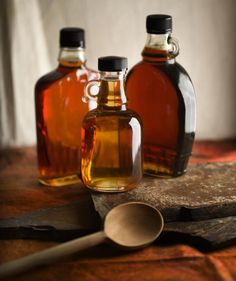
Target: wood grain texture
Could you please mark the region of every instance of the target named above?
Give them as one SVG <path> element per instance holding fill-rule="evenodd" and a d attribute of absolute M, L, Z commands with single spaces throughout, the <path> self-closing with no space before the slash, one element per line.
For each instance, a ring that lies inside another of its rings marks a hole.
<path fill-rule="evenodd" d="M 111 281 L 134 281 L 138 280 L 143 281 L 148 281 L 159 280 L 163 281 L 176 280 L 187 281 L 191 280 L 196 281 L 234 281 L 236 278 L 236 247 L 232 247 L 225 250 L 213 252 L 206 254 L 186 245 L 180 244 L 168 246 L 162 246 L 157 242 L 151 246 L 142 250 L 133 252 L 125 252 L 112 248 L 108 245 L 102 245 L 75 255 L 65 261 L 48 266 L 45 266 L 13 278 L 7 279 L 6 281 L 70 281 L 80 280 L 87 281 L 95 281 L 100 280 Z M 9 254 L 3 257 L 2 262 L 9 261 L 17 257 L 21 257 L 34 252 L 45 249 L 56 244 L 52 242 L 46 242 L 18 240 L 19 241 L 1 241 L 1 249 Z"/>
<path fill-rule="evenodd" d="M 54 187 L 44 186 L 38 183 L 37 179 L 36 156 L 36 151 L 34 147 L 28 148 L 20 148 L 5 150 L 0 150 L 0 219 L 11 218 L 29 212 L 47 208 L 56 207 L 79 201 L 81 202 L 81 206 L 89 206 L 93 210 L 93 204 L 89 193 L 82 183 L 74 185 L 62 187 Z"/>

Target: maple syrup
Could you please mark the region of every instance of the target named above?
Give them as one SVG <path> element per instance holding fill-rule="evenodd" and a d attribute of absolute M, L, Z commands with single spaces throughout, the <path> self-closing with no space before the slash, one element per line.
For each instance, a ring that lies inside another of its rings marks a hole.
<path fill-rule="evenodd" d="M 146 45 L 142 53 L 143 60 L 133 67 L 128 74 L 126 82 L 126 91 L 129 101 L 129 106 L 139 114 L 143 122 L 143 143 L 144 165 L 144 173 L 147 174 L 160 177 L 173 177 L 181 175 L 186 172 L 188 161 L 191 153 L 195 135 L 196 119 L 196 105 L 194 89 L 191 81 L 187 73 L 182 66 L 175 61 L 175 58 L 178 54 L 179 49 L 177 41 L 171 37 L 172 23 L 172 18 L 167 15 L 151 15 L 147 17 L 147 28 L 148 36 Z"/>
<path fill-rule="evenodd" d="M 83 91 L 84 87 L 88 80 L 93 79 L 97 77 L 97 73 L 87 68 L 86 64 L 84 44 L 84 30 L 77 28 L 63 28 L 60 33 L 60 43 L 59 66 L 53 71 L 40 78 L 36 84 L 35 89 L 36 125 L 37 133 L 38 171 L 38 178 L 41 183 L 46 185 L 59 186 L 80 182 L 80 171 L 81 127 L 83 117 L 88 111 L 88 105 L 82 102 Z"/>
<path fill-rule="evenodd" d="M 81 171 L 84 184 L 91 189 L 103 192 L 117 192 L 126 191 L 135 187 L 142 177 L 142 130 L 140 118 L 136 113 L 127 108 L 127 101 L 124 88 L 125 71 L 127 67 L 127 59 L 122 57 L 104 57 L 99 59 L 98 67 L 101 72 L 101 80 L 89 82 L 85 90 L 86 94 L 89 99 L 93 99 L 96 97 L 91 96 L 91 87 L 95 85 L 100 88 L 96 98 L 97 102 L 97 108 L 87 113 L 84 119 L 82 127 L 82 154 Z"/>

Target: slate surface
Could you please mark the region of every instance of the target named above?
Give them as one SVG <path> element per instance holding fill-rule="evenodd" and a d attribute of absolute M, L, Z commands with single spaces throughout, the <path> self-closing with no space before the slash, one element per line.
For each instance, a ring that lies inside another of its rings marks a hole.
<path fill-rule="evenodd" d="M 148 203 L 160 210 L 163 215 L 165 222 L 165 231 L 186 234 L 206 240 L 213 246 L 219 246 L 226 243 L 235 242 L 236 236 L 236 163 L 212 163 L 210 164 L 200 164 L 191 166 L 187 174 L 181 177 L 172 179 L 158 179 L 149 177 L 145 177 L 136 189 L 126 193 L 115 194 L 93 193 L 92 196 L 96 209 L 102 218 L 113 207 L 124 202 L 135 201 L 139 201 Z"/>
<path fill-rule="evenodd" d="M 96 208 L 102 217 L 114 206 L 127 201 L 138 201 L 147 202 L 161 210 L 165 220 L 165 233 L 172 237 L 195 237 L 198 244 L 205 241 L 213 247 L 235 242 L 236 230 L 236 163 L 210 163 L 190 166 L 189 171 L 185 176 L 173 179 L 157 179 L 146 177 L 138 187 L 130 192 L 117 194 L 102 194 L 92 193 Z M 81 184 L 68 187 L 58 188 L 45 187 L 38 184 L 36 176 L 35 153 L 33 149 L 18 149 L 3 152 L 0 156 L 0 188 L 1 192 L 0 203 L 0 239 L 22 238 L 26 239 L 67 240 L 99 229 L 101 222 L 95 211 L 88 191 Z"/>
<path fill-rule="evenodd" d="M 71 239 L 97 231 L 101 226 L 101 220 L 97 212 L 93 209 L 92 209 L 90 204 L 82 204 L 80 200 L 79 202 L 73 202 L 69 204 L 61 206 L 41 209 L 8 219 L 0 220 L 0 239 L 34 239 L 58 241 L 63 241 Z"/>

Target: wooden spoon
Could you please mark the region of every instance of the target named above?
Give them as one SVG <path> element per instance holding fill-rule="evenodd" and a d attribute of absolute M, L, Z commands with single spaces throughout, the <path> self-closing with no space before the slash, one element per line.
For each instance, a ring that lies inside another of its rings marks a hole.
<path fill-rule="evenodd" d="M 147 204 L 139 202 L 130 202 L 128 203 L 122 204 L 115 207 L 106 215 L 104 222 L 104 230 L 99 232 L 76 239 L 42 251 L 7 263 L 0 266 L 0 279 L 27 271 L 37 266 L 48 264 L 68 256 L 77 252 L 99 244 L 107 240 L 122 248 L 131 249 L 137 249 L 146 246 L 154 241 L 160 234 L 163 228 L 164 222 L 161 213 L 153 207 Z"/>

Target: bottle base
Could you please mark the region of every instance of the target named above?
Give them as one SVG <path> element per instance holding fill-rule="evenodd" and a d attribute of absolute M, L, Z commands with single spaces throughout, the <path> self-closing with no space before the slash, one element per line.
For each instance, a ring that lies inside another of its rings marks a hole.
<path fill-rule="evenodd" d="M 149 171 L 145 171 L 144 169 L 144 175 L 158 178 L 163 179 L 167 179 L 179 177 L 185 174 L 186 172 L 187 171 L 177 173 L 175 174 L 168 174 L 156 173 Z"/>
<path fill-rule="evenodd" d="M 120 192 L 119 193 L 128 191 L 132 189 L 133 188 L 126 189 L 128 188 L 122 187 L 116 188 L 108 187 L 110 188 L 106 188 L 92 187 L 88 186 L 86 187 L 93 191 L 97 192 L 110 193 L 116 193 Z"/>
<path fill-rule="evenodd" d="M 103 180 L 101 181 L 97 181 L 90 184 L 89 184 L 85 182 L 86 187 L 90 189 L 91 190 L 98 192 L 113 193 L 121 192 L 125 192 L 135 188 L 136 187 L 138 183 L 137 184 L 131 183 L 133 184 L 121 183 L 117 183 L 117 181 L 107 180 Z"/>
<path fill-rule="evenodd" d="M 38 181 L 42 184 L 48 186 L 55 186 L 55 187 L 71 185 L 73 184 L 80 183 L 82 182 L 79 176 L 80 175 L 72 175 L 68 176 L 55 178 L 39 178 Z"/>
<path fill-rule="evenodd" d="M 144 163 L 144 168 L 143 166 L 144 171 L 144 175 L 146 175 L 159 178 L 165 178 L 165 179 L 177 177 L 181 176 L 185 174 L 187 170 L 175 171 L 174 170 L 167 167 L 163 165 L 156 165 L 148 163 Z"/>

